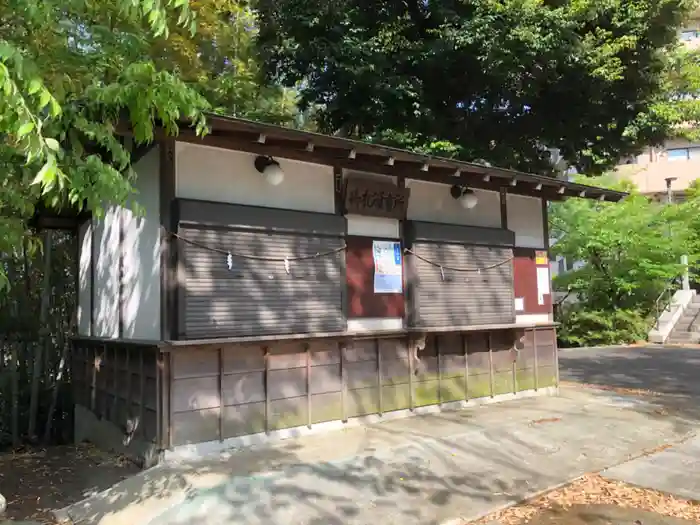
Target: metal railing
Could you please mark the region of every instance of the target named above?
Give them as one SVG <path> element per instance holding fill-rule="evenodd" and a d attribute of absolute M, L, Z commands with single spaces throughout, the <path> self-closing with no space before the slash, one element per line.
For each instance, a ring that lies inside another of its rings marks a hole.
<path fill-rule="evenodd" d="M 655 321 L 654 326 L 657 331 L 659 328 L 660 317 L 666 309 L 671 303 L 675 292 L 677 288 L 679 279 L 677 278 L 673 278 L 667 282 L 663 290 L 656 300 L 654 305 L 655 315 Z"/>
<path fill-rule="evenodd" d="M 697 322 L 700 317 L 700 310 L 698 310 L 689 324 L 687 330 L 688 332 L 692 332 L 697 331 L 693 328 L 695 327 Z"/>

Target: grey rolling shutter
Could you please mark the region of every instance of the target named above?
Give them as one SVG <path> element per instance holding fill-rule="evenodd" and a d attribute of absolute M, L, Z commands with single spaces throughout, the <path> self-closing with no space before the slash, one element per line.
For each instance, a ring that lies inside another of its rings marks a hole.
<path fill-rule="evenodd" d="M 409 301 L 410 309 L 409 324 L 415 327 L 440 327 L 513 323 L 515 319 L 512 256 L 513 233 L 507 230 L 412 222 L 407 230 L 412 241 L 411 250 L 418 256 L 408 255 Z M 484 268 L 479 272 L 457 272 L 450 268 Z M 426 261 L 442 265 L 437 266 Z"/>
<path fill-rule="evenodd" d="M 226 254 L 211 251 L 191 243 L 179 241 L 179 251 L 184 269 L 184 292 L 180 299 L 184 304 L 180 308 L 183 317 L 180 321 L 182 336 L 187 339 L 343 331 L 346 327 L 343 313 L 344 253 L 341 249 L 344 245 L 342 217 L 293 211 L 201 203 L 201 208 L 182 206 L 179 234 L 193 243 L 232 252 L 232 269 L 228 268 Z M 331 255 L 290 262 L 263 260 L 267 258 L 279 259 L 310 256 L 329 252 L 339 250 Z"/>

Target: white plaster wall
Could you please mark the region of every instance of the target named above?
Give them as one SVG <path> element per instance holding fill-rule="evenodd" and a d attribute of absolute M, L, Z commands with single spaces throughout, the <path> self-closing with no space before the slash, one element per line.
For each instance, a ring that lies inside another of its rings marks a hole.
<path fill-rule="evenodd" d="M 161 336 L 160 329 L 160 250 L 159 151 L 156 146 L 133 167 L 138 175 L 133 185 L 137 192 L 125 208 L 121 209 L 124 230 L 123 247 L 123 283 L 121 307 L 122 311 L 123 337 L 127 339 L 159 340 Z M 135 213 L 132 205 L 135 201 L 141 209 L 140 214 Z"/>
<path fill-rule="evenodd" d="M 398 239 L 400 236 L 399 221 L 395 219 L 355 215 L 350 214 L 346 215 L 347 227 L 347 235 L 374 237 L 381 238 L 394 238 Z"/>
<path fill-rule="evenodd" d="M 441 223 L 501 228 L 500 205 L 500 196 L 498 192 L 494 192 L 482 190 L 474 190 L 478 198 L 477 206 L 469 210 L 463 208 L 450 194 L 450 187 L 446 185 L 407 179 L 406 185 L 411 191 L 407 215 L 408 220 L 416 220 Z"/>
<path fill-rule="evenodd" d="M 103 217 L 93 219 L 93 226 L 95 230 L 94 244 L 92 252 L 94 271 L 93 305 L 94 311 L 94 337 L 117 338 L 119 334 L 119 284 L 118 280 L 119 264 L 119 225 L 120 207 L 113 205 L 105 205 Z"/>
<path fill-rule="evenodd" d="M 549 324 L 553 322 L 553 315 L 544 313 L 542 314 L 520 314 L 516 315 L 516 324 Z"/>
<path fill-rule="evenodd" d="M 538 248 L 545 248 L 543 216 L 542 209 L 542 200 L 538 198 L 507 194 L 507 207 L 508 229 L 515 233 L 515 242 L 517 247 Z"/>
<path fill-rule="evenodd" d="M 94 308 L 94 324 L 92 336 L 118 339 L 120 312 L 123 326 L 122 337 L 126 339 L 160 340 L 160 283 L 159 206 L 159 148 L 154 148 L 134 166 L 138 178 L 132 183 L 136 193 L 125 206 L 105 205 L 104 215 L 81 228 L 80 239 L 81 246 L 79 275 L 80 283 L 78 315 L 79 330 L 81 335 L 91 335 L 90 324 L 90 307 Z M 119 250 L 120 220 L 123 228 L 122 260 L 123 268 L 122 292 L 120 299 L 119 280 L 120 257 Z M 90 280 L 91 260 L 94 265 L 94 287 L 91 300 Z M 133 206 L 137 202 L 141 209 L 140 214 L 136 213 Z M 95 230 L 93 247 L 90 232 L 91 228 Z"/>
<path fill-rule="evenodd" d="M 268 185 L 254 166 L 255 154 L 186 143 L 176 142 L 176 197 L 191 199 L 328 213 L 334 213 L 334 179 L 332 167 L 283 159 L 277 159 L 285 174 L 283 182 L 277 186 Z"/>
<path fill-rule="evenodd" d="M 80 249 L 79 258 L 78 285 L 79 289 L 78 294 L 78 309 L 77 313 L 78 321 L 78 334 L 84 336 L 89 336 L 91 328 L 91 309 L 92 307 L 90 281 L 92 249 L 92 226 L 91 222 L 87 221 L 79 227 L 79 245 Z"/>

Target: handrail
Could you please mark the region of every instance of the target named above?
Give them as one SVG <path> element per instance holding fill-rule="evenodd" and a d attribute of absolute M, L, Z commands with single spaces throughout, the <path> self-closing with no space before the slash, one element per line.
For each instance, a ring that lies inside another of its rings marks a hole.
<path fill-rule="evenodd" d="M 678 281 L 677 277 L 668 281 L 666 285 L 663 290 L 657 298 L 654 306 L 656 315 L 655 318 L 655 329 L 658 330 L 659 328 L 660 317 L 672 300 L 672 291 L 674 287 Z M 667 299 L 665 302 L 661 302 L 666 298 Z"/>
<path fill-rule="evenodd" d="M 691 321 L 689 325 L 687 330 L 688 332 L 692 332 L 693 331 L 693 327 L 696 322 L 700 316 L 700 310 L 698 310 Z"/>

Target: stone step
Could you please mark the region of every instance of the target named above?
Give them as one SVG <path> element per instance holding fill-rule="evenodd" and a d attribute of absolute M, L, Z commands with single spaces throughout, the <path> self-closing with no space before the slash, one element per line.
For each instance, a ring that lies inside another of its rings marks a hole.
<path fill-rule="evenodd" d="M 686 330 L 675 329 L 671 331 L 670 336 L 687 337 L 693 337 L 695 336 L 700 337 L 700 334 L 692 330 L 684 329 Z"/>
<path fill-rule="evenodd" d="M 673 329 L 677 329 L 682 328 L 687 330 L 688 329 L 694 324 L 698 324 L 700 321 L 694 319 L 690 319 L 686 320 L 681 319 L 675 324 Z"/>
<path fill-rule="evenodd" d="M 681 343 L 700 342 L 700 335 L 692 332 L 685 332 L 687 333 L 675 334 L 671 334 L 667 341 L 667 342 L 672 343 Z"/>

